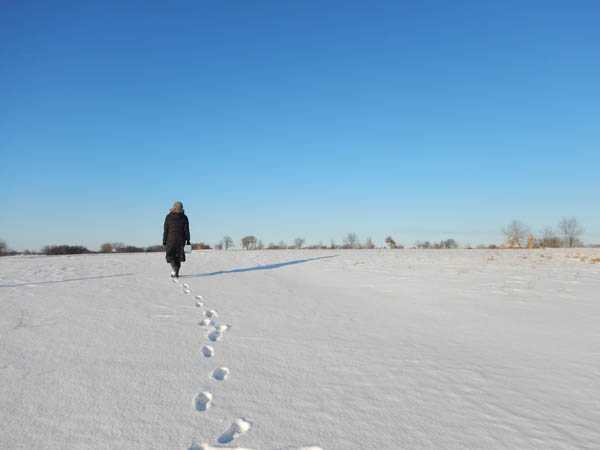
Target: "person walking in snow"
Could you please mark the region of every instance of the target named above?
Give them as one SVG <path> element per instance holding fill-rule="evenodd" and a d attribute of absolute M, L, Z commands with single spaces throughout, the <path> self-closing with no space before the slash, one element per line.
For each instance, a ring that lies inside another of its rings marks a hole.
<path fill-rule="evenodd" d="M 187 216 L 185 215 L 182 202 L 176 200 L 166 217 L 164 222 L 163 245 L 165 248 L 167 262 L 172 266 L 171 277 L 178 278 L 181 265 L 185 260 L 185 252 L 184 248 L 186 244 L 191 246 L 190 239 L 189 222 Z"/>

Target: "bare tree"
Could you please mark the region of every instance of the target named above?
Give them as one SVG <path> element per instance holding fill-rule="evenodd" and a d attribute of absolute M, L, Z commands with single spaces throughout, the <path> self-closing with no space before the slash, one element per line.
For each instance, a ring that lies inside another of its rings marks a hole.
<path fill-rule="evenodd" d="M 247 237 L 242 238 L 241 242 L 242 246 L 245 250 L 251 250 L 256 248 L 257 238 L 254 236 L 245 236 Z"/>
<path fill-rule="evenodd" d="M 359 248 L 360 244 L 358 236 L 354 233 L 349 233 L 344 239 L 344 247 L 347 248 L 352 248 L 350 249 Z"/>
<path fill-rule="evenodd" d="M 394 239 L 390 236 L 388 236 L 387 238 L 386 236 L 385 243 L 390 247 L 388 248 L 393 249 L 397 248 L 397 245 Z"/>
<path fill-rule="evenodd" d="M 8 248 L 6 243 L 4 240 L 0 240 L 0 255 L 4 255 L 8 253 Z"/>
<path fill-rule="evenodd" d="M 232 247 L 233 247 L 234 243 L 233 239 L 229 236 L 225 236 L 222 241 L 223 248 L 226 250 L 227 250 Z"/>
<path fill-rule="evenodd" d="M 558 226 L 559 230 L 563 237 L 563 240 L 566 246 L 570 248 L 582 245 L 582 244 L 579 238 L 583 234 L 584 230 L 575 217 L 567 218 L 565 217 L 560 221 Z"/>
<path fill-rule="evenodd" d="M 371 237 L 368 237 L 365 243 L 365 247 L 368 249 L 374 249 L 375 247 L 375 246 L 373 242 Z"/>
<path fill-rule="evenodd" d="M 303 238 L 297 238 L 294 240 L 294 244 L 295 248 L 300 249 L 302 248 L 305 242 L 305 239 Z"/>
<path fill-rule="evenodd" d="M 257 246 L 255 247 L 259 250 L 263 250 L 264 249 L 264 245 L 262 241 L 263 240 L 258 240 Z"/>
<path fill-rule="evenodd" d="M 513 220 L 509 225 L 502 230 L 507 242 L 510 247 L 522 247 L 526 242 L 528 235 L 530 234 L 529 229 L 526 225 L 521 222 L 517 220 Z"/>
<path fill-rule="evenodd" d="M 279 249 L 287 249 L 287 245 L 285 241 L 280 241 L 278 245 Z"/>

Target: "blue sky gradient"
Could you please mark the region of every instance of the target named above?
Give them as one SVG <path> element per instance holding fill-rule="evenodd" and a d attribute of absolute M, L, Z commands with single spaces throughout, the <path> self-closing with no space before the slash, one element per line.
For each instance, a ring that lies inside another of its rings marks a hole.
<path fill-rule="evenodd" d="M 191 221 L 193 240 L 215 243 L 226 233 L 237 239 L 253 233 L 267 243 L 303 236 L 311 243 L 338 241 L 351 230 L 380 244 L 388 233 L 404 244 L 453 237 L 463 244 L 501 242 L 501 227 L 515 217 L 537 231 L 556 224 L 562 216 L 577 216 L 586 229 L 585 241 L 600 243 L 600 26 L 600 4 L 595 1 L 524 1 L 488 2 L 406 1 L 252 2 L 242 1 L 36 2 L 22 1 L 3 4 L 0 16 L 0 150 L 0 237 L 19 250 L 55 243 L 80 243 L 96 249 L 105 240 L 141 245 L 160 243 L 163 217 L 173 200 L 182 199 Z"/>

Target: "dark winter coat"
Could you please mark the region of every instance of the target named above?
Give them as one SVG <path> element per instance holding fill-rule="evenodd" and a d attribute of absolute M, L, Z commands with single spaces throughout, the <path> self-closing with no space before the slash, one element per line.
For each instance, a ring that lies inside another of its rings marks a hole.
<path fill-rule="evenodd" d="M 166 248 L 166 258 L 168 263 L 185 261 L 185 254 L 184 247 L 186 243 L 190 241 L 189 223 L 186 215 L 182 212 L 171 212 L 166 216 L 164 224 L 163 244 Z"/>

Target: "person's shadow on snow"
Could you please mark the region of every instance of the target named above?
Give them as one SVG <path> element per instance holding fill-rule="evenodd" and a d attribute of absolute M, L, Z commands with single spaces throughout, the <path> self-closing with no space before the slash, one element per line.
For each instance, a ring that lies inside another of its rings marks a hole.
<path fill-rule="evenodd" d="M 264 270 L 271 270 L 276 269 L 287 266 L 305 263 L 307 262 L 337 257 L 339 255 L 328 255 L 330 256 L 325 256 L 302 259 L 288 261 L 284 262 L 265 265 L 260 265 L 252 267 L 246 268 L 241 268 L 221 271 L 197 274 L 183 275 L 182 274 L 182 278 L 189 277 L 204 277 L 246 272 Z"/>

